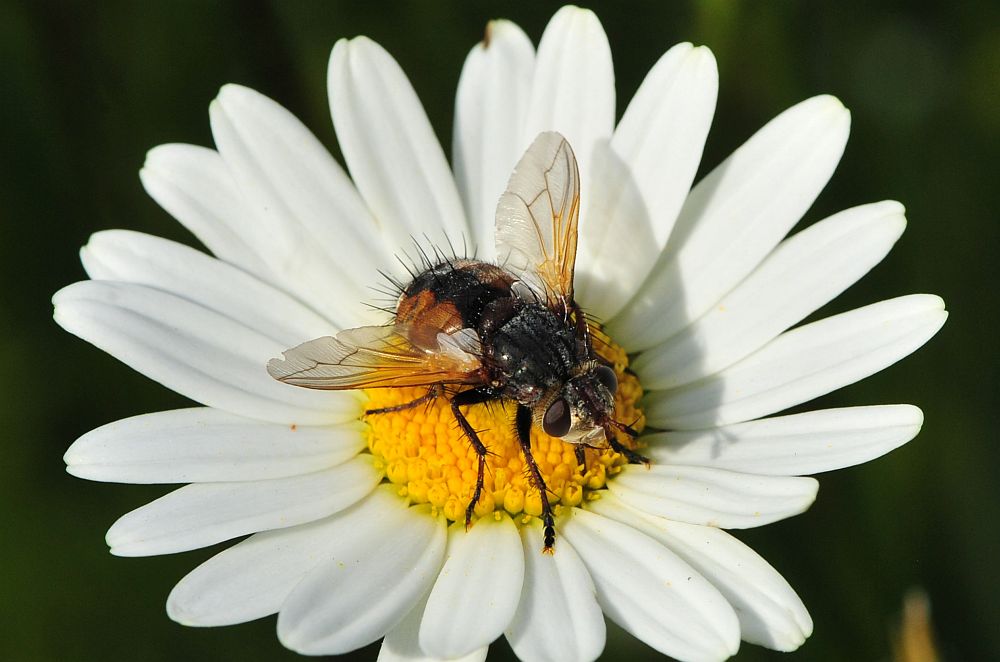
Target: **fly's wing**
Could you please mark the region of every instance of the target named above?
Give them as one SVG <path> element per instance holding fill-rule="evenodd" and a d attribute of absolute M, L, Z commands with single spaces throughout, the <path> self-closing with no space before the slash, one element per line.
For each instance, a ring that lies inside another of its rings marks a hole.
<path fill-rule="evenodd" d="M 453 334 L 438 333 L 438 349 L 430 351 L 414 347 L 406 337 L 405 330 L 397 326 L 370 326 L 341 331 L 335 337 L 327 336 L 306 342 L 283 353 L 283 359 L 271 359 L 267 366 L 268 373 L 279 381 L 302 387 L 327 390 L 414 386 L 442 383 L 475 383 L 480 365 L 478 356 L 481 352 L 478 335 L 472 329 L 464 329 Z"/>
<path fill-rule="evenodd" d="M 498 204 L 496 216 L 496 247 L 501 265 L 525 283 L 537 299 L 567 310 L 573 299 L 573 283 L 577 244 L 580 187 L 578 166 L 573 151 L 564 137 L 556 132 L 543 132 L 537 137 L 518 163 Z"/>

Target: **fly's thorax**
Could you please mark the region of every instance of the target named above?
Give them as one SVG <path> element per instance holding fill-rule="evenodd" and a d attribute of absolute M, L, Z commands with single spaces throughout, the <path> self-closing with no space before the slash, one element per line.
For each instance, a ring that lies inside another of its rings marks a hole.
<path fill-rule="evenodd" d="M 529 303 L 521 305 L 516 312 L 484 342 L 489 353 L 488 359 L 497 384 L 502 390 L 503 396 L 533 407 L 567 382 L 577 368 L 575 329 L 554 312 L 543 306 Z"/>

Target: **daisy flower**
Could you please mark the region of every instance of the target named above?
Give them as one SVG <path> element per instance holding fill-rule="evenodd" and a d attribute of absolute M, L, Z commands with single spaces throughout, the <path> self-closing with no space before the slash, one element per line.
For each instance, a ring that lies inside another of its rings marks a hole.
<path fill-rule="evenodd" d="M 196 627 L 236 624 L 276 613 L 280 642 L 305 654 L 340 654 L 383 639 L 379 660 L 481 658 L 501 634 L 524 660 L 593 660 L 603 651 L 606 616 L 658 651 L 683 660 L 723 659 L 736 653 L 741 640 L 783 651 L 798 648 L 812 631 L 812 621 L 796 593 L 772 566 L 725 530 L 754 527 L 802 513 L 816 497 L 817 481 L 805 476 L 867 461 L 908 442 L 922 426 L 921 410 L 909 405 L 866 406 L 771 416 L 888 367 L 926 342 L 946 320 L 942 300 L 929 294 L 904 296 L 798 325 L 882 260 L 905 228 L 904 207 L 889 200 L 849 208 L 786 238 L 832 175 L 847 141 L 850 114 L 833 96 L 811 98 L 778 115 L 692 188 L 717 97 L 717 66 L 709 49 L 680 43 L 660 57 L 617 123 L 610 45 L 596 16 L 569 6 L 554 15 L 536 50 L 517 25 L 496 20 L 465 62 L 458 88 L 451 168 L 410 83 L 390 54 L 365 37 L 337 42 L 330 58 L 328 86 L 333 121 L 350 177 L 303 125 L 275 102 L 249 89 L 227 84 L 209 109 L 216 150 L 175 143 L 154 148 L 140 174 L 147 192 L 200 240 L 212 255 L 163 239 L 124 230 L 96 233 L 81 252 L 88 279 L 54 295 L 56 322 L 165 386 L 205 406 L 119 420 L 82 436 L 64 456 L 71 474 L 96 481 L 187 484 L 117 520 L 106 536 L 113 555 L 136 556 L 175 553 L 247 536 L 179 581 L 166 602 L 171 619 Z M 351 327 L 390 321 L 370 303 L 381 272 L 404 282 L 410 277 L 395 258 L 418 236 L 444 247 L 471 238 L 480 259 L 493 260 L 494 210 L 514 164 L 535 136 L 550 129 L 564 133 L 579 159 L 582 205 L 575 291 L 608 336 L 606 356 L 619 374 L 616 417 L 645 429 L 638 443 L 652 466 L 630 465 L 613 451 L 593 451 L 578 465 L 572 447 L 533 429 L 531 445 L 557 508 L 555 553 L 543 555 L 539 496 L 528 481 L 506 407 L 469 407 L 468 416 L 490 450 L 486 489 L 468 531 L 463 516 L 475 479 L 475 455 L 440 399 L 429 406 L 366 418 L 363 410 L 411 400 L 418 389 L 314 392 L 273 381 L 264 365 L 288 347 Z"/>

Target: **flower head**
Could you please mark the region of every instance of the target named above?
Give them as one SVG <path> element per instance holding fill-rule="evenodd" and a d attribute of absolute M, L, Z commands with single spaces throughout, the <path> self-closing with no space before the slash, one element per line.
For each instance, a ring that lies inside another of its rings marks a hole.
<path fill-rule="evenodd" d="M 780 114 L 691 189 L 715 106 L 716 61 L 705 47 L 675 45 L 654 66 L 616 125 L 611 49 L 592 12 L 566 6 L 553 17 L 536 50 L 513 23 L 495 20 L 466 60 L 457 95 L 452 169 L 402 69 L 381 47 L 363 37 L 335 44 L 329 66 L 330 106 L 350 177 L 305 127 L 274 101 L 245 88 L 227 84 L 209 109 L 216 149 L 171 144 L 152 149 L 140 176 L 149 194 L 189 229 L 214 255 L 129 230 L 97 233 L 81 253 L 90 279 L 57 292 L 55 318 L 63 327 L 204 407 L 142 415 L 93 430 L 72 445 L 65 457 L 70 473 L 98 481 L 189 484 L 119 519 L 106 536 L 114 554 L 136 556 L 179 552 L 253 534 L 199 566 L 179 582 L 168 599 L 169 616 L 188 625 L 231 625 L 278 613 L 278 637 L 290 648 L 308 654 L 340 654 L 384 638 L 380 659 L 483 657 L 490 642 L 504 633 L 519 656 L 528 660 L 595 659 L 605 647 L 605 615 L 662 653 L 682 659 L 725 659 L 745 641 L 780 650 L 794 650 L 811 634 L 812 622 L 800 599 L 774 568 L 724 529 L 755 527 L 802 512 L 813 502 L 818 483 L 804 476 L 872 460 L 913 438 L 923 422 L 920 410 L 908 405 L 867 406 L 771 416 L 888 367 L 931 338 L 947 317 L 939 297 L 908 295 L 795 327 L 883 259 L 905 227 L 903 207 L 888 200 L 847 209 L 786 238 L 831 176 L 848 138 L 849 114 L 832 96 L 809 99 Z M 492 260 L 495 205 L 520 155 L 539 131 L 563 132 L 580 161 L 581 207 L 576 298 L 602 325 L 619 383 L 615 413 L 645 429 L 638 445 L 652 466 L 630 465 L 614 451 L 589 451 L 582 465 L 567 444 L 532 430 L 532 448 L 558 510 L 555 554 L 543 555 L 540 495 L 525 476 L 506 405 L 468 410 L 491 453 L 486 489 L 468 531 L 462 518 L 476 456 L 455 429 L 444 401 L 383 416 L 361 416 L 419 396 L 403 389 L 321 392 L 293 388 L 269 378 L 264 363 L 288 347 L 348 328 L 391 321 L 366 303 L 383 272 L 402 283 L 411 277 L 395 258 L 415 236 L 445 247 L 471 238 L 480 259 Z"/>

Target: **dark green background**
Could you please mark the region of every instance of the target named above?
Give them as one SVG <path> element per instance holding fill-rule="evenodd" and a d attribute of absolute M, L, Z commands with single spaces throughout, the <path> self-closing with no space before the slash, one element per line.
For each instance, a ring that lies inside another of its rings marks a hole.
<path fill-rule="evenodd" d="M 0 515 L 0 660 L 294 659 L 274 638 L 274 618 L 231 628 L 187 629 L 168 621 L 162 604 L 173 583 L 215 550 L 148 559 L 113 559 L 102 542 L 105 529 L 121 514 L 163 492 L 164 488 L 94 484 L 66 476 L 60 456 L 74 439 L 95 426 L 129 415 L 184 406 L 187 402 L 55 327 L 48 298 L 57 289 L 83 277 L 76 253 L 91 232 L 108 228 L 129 228 L 188 242 L 194 241 L 143 193 L 136 175 L 148 148 L 170 140 L 211 145 L 207 106 L 223 82 L 240 82 L 268 94 L 298 114 L 332 150 L 337 150 L 326 104 L 325 69 L 330 48 L 337 38 L 367 33 L 394 54 L 412 79 L 445 146 L 449 146 L 455 84 L 465 55 L 492 16 L 514 18 L 536 42 L 557 4 L 436 3 L 176 2 L 3 2 L 0 6 L 0 279 L 3 288 L 0 357 Z M 911 444 L 876 462 L 824 476 L 818 501 L 808 513 L 771 527 L 739 533 L 789 578 L 813 613 L 817 632 L 793 660 L 881 660 L 890 656 L 889 632 L 906 590 L 919 585 L 929 593 L 941 646 L 950 660 L 1000 659 L 1000 531 L 1000 459 L 994 410 L 997 390 L 997 277 L 1000 133 L 1000 6 L 996 3 L 828 2 L 717 2 L 594 3 L 614 50 L 620 113 L 650 66 L 672 43 L 688 40 L 709 45 L 718 57 L 721 81 L 717 116 L 706 148 L 705 168 L 717 163 L 769 118 L 808 95 L 836 93 L 853 112 L 853 130 L 843 163 L 805 222 L 854 204 L 895 197 L 908 207 L 909 229 L 885 262 L 820 315 L 906 293 L 931 292 L 944 296 L 952 318 L 925 349 L 884 373 L 821 399 L 815 406 L 907 402 L 923 407 L 928 422 Z M 629 638 L 613 632 L 606 657 L 653 654 Z M 742 660 L 790 659 L 747 645 Z M 358 656 L 374 660 L 374 646 Z"/>

